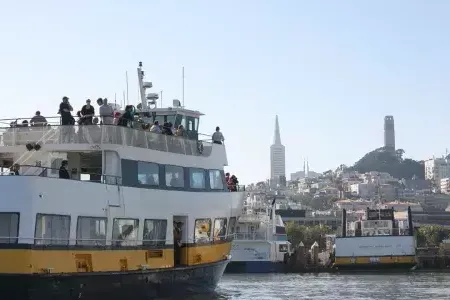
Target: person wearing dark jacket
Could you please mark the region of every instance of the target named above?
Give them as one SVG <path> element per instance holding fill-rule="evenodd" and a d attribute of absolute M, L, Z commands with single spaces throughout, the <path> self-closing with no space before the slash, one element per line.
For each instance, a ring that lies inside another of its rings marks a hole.
<path fill-rule="evenodd" d="M 64 179 L 70 179 L 70 175 L 67 169 L 68 163 L 68 161 L 67 160 L 63 160 L 61 164 L 61 166 L 59 170 L 59 178 Z"/>

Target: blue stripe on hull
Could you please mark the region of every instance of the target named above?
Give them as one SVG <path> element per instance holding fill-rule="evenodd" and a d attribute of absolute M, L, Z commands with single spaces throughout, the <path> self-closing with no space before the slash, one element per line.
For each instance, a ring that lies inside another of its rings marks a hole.
<path fill-rule="evenodd" d="M 227 266 L 224 273 L 281 273 L 285 272 L 285 267 L 286 265 L 282 262 L 260 261 L 247 261 L 243 262 L 237 261 L 231 261 Z"/>

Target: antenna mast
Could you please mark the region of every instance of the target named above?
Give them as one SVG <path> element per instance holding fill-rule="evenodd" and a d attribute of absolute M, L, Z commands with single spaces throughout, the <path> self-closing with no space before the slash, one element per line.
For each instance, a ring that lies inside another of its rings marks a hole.
<path fill-rule="evenodd" d="M 182 105 L 184 109 L 185 92 L 185 85 L 184 78 L 185 80 L 184 69 L 184 65 L 182 68 Z"/>
<path fill-rule="evenodd" d="M 142 71 L 142 62 L 139 62 L 139 67 L 137 68 L 139 85 L 140 98 L 142 106 L 142 109 L 145 110 L 147 109 L 147 105 L 145 97 L 145 90 L 143 80 L 144 75 L 144 71 Z"/>
<path fill-rule="evenodd" d="M 128 105 L 129 101 L 129 90 L 128 85 L 129 87 L 128 80 L 128 74 L 126 70 L 126 102 Z M 125 93 L 124 95 L 124 104 L 125 102 Z"/>

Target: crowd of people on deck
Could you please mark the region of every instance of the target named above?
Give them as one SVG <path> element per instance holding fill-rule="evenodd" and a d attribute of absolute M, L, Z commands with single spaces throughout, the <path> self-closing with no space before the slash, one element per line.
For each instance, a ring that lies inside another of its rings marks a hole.
<path fill-rule="evenodd" d="M 225 179 L 227 184 L 228 190 L 234 192 L 238 191 L 239 187 L 239 182 L 236 176 L 235 175 L 231 175 L 230 177 L 230 173 L 227 172 L 225 175 Z"/>
<path fill-rule="evenodd" d="M 188 135 L 183 125 L 174 126 L 171 122 L 165 122 L 161 125 L 159 121 L 155 121 L 151 124 L 140 121 L 135 119 L 135 108 L 131 105 L 127 105 L 122 113 L 114 110 L 113 106 L 109 104 L 107 98 L 98 98 L 96 101 L 99 107 L 99 113 L 100 119 L 95 116 L 95 109 L 90 99 L 86 99 L 86 104 L 82 106 L 81 110 L 77 111 L 76 116 L 78 117 L 78 121 L 72 116 L 73 108 L 69 101 L 69 98 L 65 96 L 59 106 L 58 114 L 61 116 L 61 125 L 114 125 L 135 128 L 161 134 L 169 135 L 187 138 Z M 40 111 L 36 111 L 35 115 L 29 121 L 25 120 L 21 124 L 17 124 L 17 121 L 11 122 L 10 127 L 28 127 L 29 125 L 33 127 L 44 126 L 50 126 L 46 118 L 42 116 Z M 216 144 L 223 144 L 225 138 L 217 126 L 216 130 L 212 136 L 212 142 Z"/>
<path fill-rule="evenodd" d="M 123 114 L 115 110 L 113 106 L 109 104 L 107 98 L 98 98 L 96 102 L 99 107 L 100 120 L 95 115 L 95 109 L 88 98 L 85 104 L 76 114 L 78 121 L 72 116 L 73 108 L 69 101 L 68 97 L 64 96 L 59 106 L 58 113 L 61 116 L 60 125 L 114 125 L 142 129 L 150 132 L 187 138 L 188 134 L 182 124 L 176 127 L 170 122 L 166 122 L 161 125 L 159 121 L 155 121 L 151 124 L 140 122 L 135 120 L 135 111 L 134 106 L 130 105 L 126 106 Z M 29 121 L 25 120 L 20 124 L 17 124 L 17 119 L 15 122 L 11 122 L 10 127 L 30 127 L 50 126 L 46 118 L 42 116 L 40 111 L 36 111 L 35 115 Z M 237 191 L 239 182 L 236 176 L 226 173 L 226 183 L 230 191 Z M 213 144 L 224 144 L 224 137 L 218 125 L 212 137 Z M 59 172 L 60 178 L 65 179 L 70 178 L 67 168 L 68 162 L 66 160 L 62 162 Z M 15 163 L 10 169 L 12 175 L 19 175 L 20 166 Z"/>

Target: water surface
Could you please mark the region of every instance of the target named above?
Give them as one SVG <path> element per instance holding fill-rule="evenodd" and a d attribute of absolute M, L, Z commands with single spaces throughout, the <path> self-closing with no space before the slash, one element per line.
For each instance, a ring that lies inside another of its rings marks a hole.
<path fill-rule="evenodd" d="M 439 299 L 450 299 L 450 274 L 436 273 L 383 274 L 372 273 L 353 275 L 344 274 L 290 275 L 281 274 L 233 275 L 224 275 L 218 287 L 216 295 L 202 296 L 187 298 L 193 300 L 213 299 L 246 300 L 300 299 L 355 300 L 381 300 L 426 299 L 430 300 Z"/>

